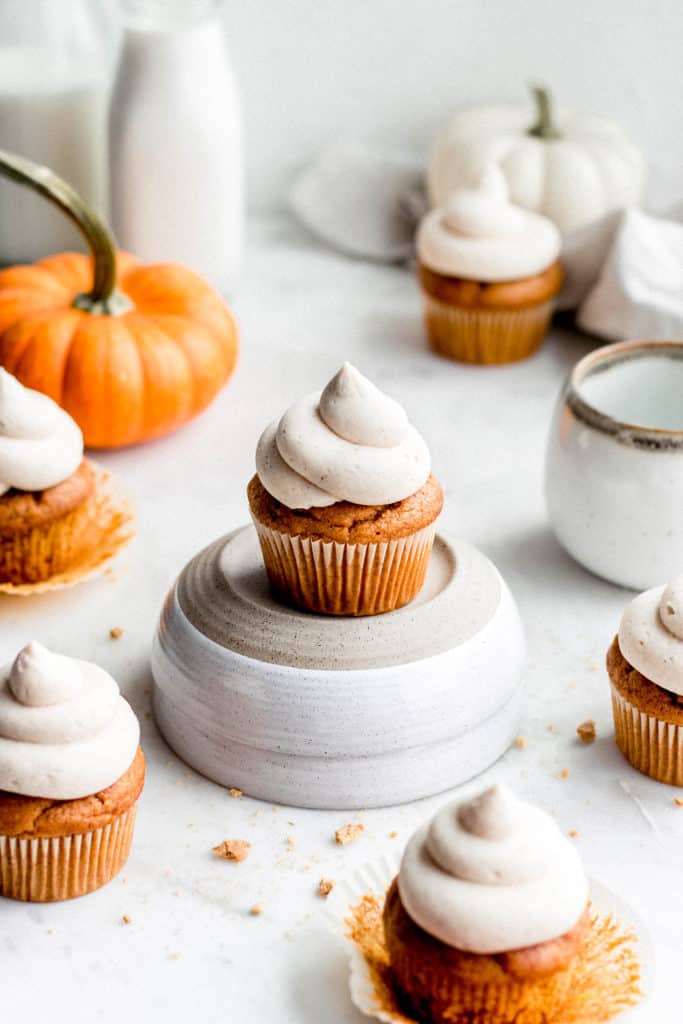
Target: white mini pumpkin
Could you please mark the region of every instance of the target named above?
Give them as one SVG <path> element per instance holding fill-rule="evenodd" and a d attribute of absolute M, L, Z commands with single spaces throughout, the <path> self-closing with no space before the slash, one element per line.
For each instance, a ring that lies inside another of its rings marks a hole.
<path fill-rule="evenodd" d="M 535 116 L 528 106 L 514 105 L 479 107 L 457 114 L 437 139 L 431 157 L 428 175 L 429 194 L 432 205 L 443 205 L 454 189 L 471 183 L 487 161 L 497 161 L 506 176 L 512 201 L 551 218 L 563 234 L 599 218 L 611 210 L 636 204 L 640 199 L 644 175 L 644 162 L 640 152 L 615 123 L 592 115 L 552 109 L 549 94 L 543 87 L 532 87 L 536 108 Z"/>

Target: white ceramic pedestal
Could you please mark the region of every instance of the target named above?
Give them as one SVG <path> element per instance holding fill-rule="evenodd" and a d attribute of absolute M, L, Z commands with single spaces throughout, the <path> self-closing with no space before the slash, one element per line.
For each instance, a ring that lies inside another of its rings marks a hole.
<path fill-rule="evenodd" d="M 319 808 L 355 808 L 390 805 L 438 793 L 471 778 L 494 762 L 510 744 L 518 728 L 520 677 L 524 654 L 523 632 L 514 600 L 495 567 L 472 546 L 437 535 L 424 588 L 409 606 L 381 616 L 357 618 L 326 617 L 304 613 L 277 603 L 270 592 L 254 528 L 248 525 L 222 538 L 197 555 L 185 568 L 167 598 L 153 646 L 154 708 L 157 722 L 168 743 L 189 765 L 222 785 L 239 787 L 251 796 L 278 803 Z"/>

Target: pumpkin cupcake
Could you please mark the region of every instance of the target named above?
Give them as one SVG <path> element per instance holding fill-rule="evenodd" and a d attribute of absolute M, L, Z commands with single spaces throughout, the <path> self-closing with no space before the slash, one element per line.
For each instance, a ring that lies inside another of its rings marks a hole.
<path fill-rule="evenodd" d="M 425 324 L 430 345 L 437 353 L 458 361 L 485 364 L 504 363 L 523 359 L 538 349 L 546 335 L 553 309 L 553 300 L 562 285 L 562 271 L 558 261 L 562 236 L 551 220 L 510 203 L 504 174 L 496 164 L 487 164 L 474 187 L 454 191 L 446 205 L 427 213 L 417 232 L 418 273 L 425 301 Z"/>
<path fill-rule="evenodd" d="M 49 398 L 41 393 L 25 388 L 7 371 L 0 369 L 0 581 L 17 584 L 38 582 L 68 570 L 78 558 L 87 540 L 92 501 L 96 487 L 95 471 L 83 458 L 83 438 L 80 430 L 71 417 Z"/>
<path fill-rule="evenodd" d="M 139 723 L 112 677 L 96 665 L 55 654 L 33 642 L 20 651 L 12 665 L 0 670 L 0 895 L 35 902 L 48 902 L 80 896 L 99 888 L 115 876 L 127 860 L 132 840 L 137 803 L 144 784 L 145 760 L 139 745 Z"/>
<path fill-rule="evenodd" d="M 671 584 L 646 591 L 634 599 L 625 610 L 618 632 L 607 654 L 607 668 L 611 685 L 616 738 L 618 746 L 634 767 L 655 780 L 683 787 L 683 575 Z"/>
<path fill-rule="evenodd" d="M 337 615 L 369 615 L 393 610 L 411 601 L 423 585 L 443 497 L 439 482 L 430 474 L 430 456 L 424 440 L 410 423 L 403 409 L 346 362 L 325 388 L 294 403 L 281 418 L 265 429 L 256 451 L 256 473 L 248 487 L 249 503 L 271 584 L 279 596 L 304 610 Z"/>
<path fill-rule="evenodd" d="M 388 891 L 384 909 L 384 929 L 392 979 L 406 1007 L 418 1020 L 435 1024 L 467 1020 L 483 1024 L 540 1024 L 563 1019 L 562 1010 L 571 996 L 573 980 L 590 926 L 588 883 L 576 851 L 547 813 L 520 801 L 505 786 L 494 786 L 472 799 L 449 804 L 413 836 L 405 851 L 398 875 Z"/>

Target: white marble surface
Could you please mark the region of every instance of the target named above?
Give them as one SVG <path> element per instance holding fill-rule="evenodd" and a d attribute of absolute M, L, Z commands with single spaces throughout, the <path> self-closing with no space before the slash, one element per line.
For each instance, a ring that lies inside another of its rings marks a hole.
<path fill-rule="evenodd" d="M 645 1019 L 667 1024 L 679 1019 L 680 898 L 683 810 L 672 803 L 675 792 L 631 771 L 614 746 L 604 656 L 629 593 L 593 578 L 569 560 L 551 537 L 545 519 L 541 483 L 545 436 L 555 395 L 569 366 L 590 348 L 590 339 L 557 329 L 533 361 L 506 368 L 466 368 L 431 356 L 423 340 L 417 287 L 407 271 L 356 264 L 322 251 L 283 220 L 255 225 L 247 270 L 236 304 L 242 328 L 242 354 L 237 375 L 209 412 L 174 438 L 101 458 L 134 500 L 139 518 L 138 538 L 117 564 L 115 577 L 95 580 L 71 591 L 30 599 L 0 599 L 0 656 L 7 658 L 32 637 L 69 654 L 96 660 L 115 674 L 141 717 L 149 770 L 132 857 L 122 875 L 106 888 L 77 902 L 46 907 L 0 901 L 0 972 L 3 1012 L 79 1022 L 218 1020 L 280 1024 L 351 1024 L 362 1020 L 348 1000 L 346 954 L 326 930 L 316 886 L 321 875 L 340 880 L 353 868 L 406 841 L 412 829 L 446 798 L 364 813 L 301 811 L 236 798 L 188 770 L 162 743 L 149 714 L 149 646 L 161 603 L 174 576 L 197 549 L 247 518 L 245 491 L 259 429 L 295 397 L 325 381 L 341 359 L 348 358 L 406 404 L 413 420 L 430 442 L 435 468 L 447 491 L 445 525 L 491 555 L 508 580 L 525 618 L 530 651 L 526 675 L 525 749 L 512 749 L 485 777 L 505 780 L 552 811 L 563 829 L 574 831 L 589 874 L 622 894 L 649 923 L 657 955 L 658 981 Z M 239 865 L 216 859 L 210 848 L 224 838 L 245 838 L 254 844 L 249 859 Z M 334 846 L 334 829 L 358 819 L 366 832 L 350 847 Z M 598 740 L 585 748 L 576 741 L 575 727 L 588 716 L 597 720 Z M 124 628 L 119 640 L 108 638 L 112 626 Z M 263 915 L 248 914 L 259 902 Z"/>

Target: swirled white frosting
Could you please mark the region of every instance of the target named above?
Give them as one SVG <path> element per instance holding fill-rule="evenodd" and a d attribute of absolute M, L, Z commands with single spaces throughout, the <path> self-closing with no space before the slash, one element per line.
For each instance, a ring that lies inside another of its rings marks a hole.
<path fill-rule="evenodd" d="M 558 257 L 561 246 L 561 237 L 557 228 L 549 219 L 510 203 L 506 181 L 502 171 L 495 163 L 485 165 L 475 187 L 455 190 L 445 206 L 433 210 L 424 217 L 418 229 L 416 244 L 420 261 L 431 270 L 445 275 L 486 282 L 510 281 L 532 276 L 546 270 Z"/>
<path fill-rule="evenodd" d="M 628 605 L 622 617 L 618 634 L 619 647 L 625 659 L 646 678 L 670 692 L 683 696 L 683 575 L 671 583 L 643 592 Z"/>
<path fill-rule="evenodd" d="M 588 884 L 577 853 L 548 814 L 517 799 L 505 786 L 497 785 L 468 801 L 449 804 L 412 837 L 405 851 L 398 876 L 399 893 L 407 914 L 426 932 L 461 951 L 483 954 L 507 952 L 555 939 L 578 923 L 588 901 Z"/>
<path fill-rule="evenodd" d="M 0 670 L 0 790 L 23 795 L 59 800 L 76 799 L 94 794 L 111 785 L 128 770 L 134 759 L 139 741 L 139 723 L 129 704 L 120 694 L 117 684 L 109 674 L 94 664 L 52 653 L 40 644 L 33 641 L 21 650 L 12 664 Z"/>
<path fill-rule="evenodd" d="M 419 489 L 430 475 L 430 457 L 426 444 L 397 402 L 382 392 L 349 363 L 345 363 L 321 392 L 312 393 L 293 404 L 278 421 L 271 423 L 261 435 L 256 451 L 256 470 L 262 485 L 277 500 L 292 509 L 330 506 L 339 500 L 368 505 L 383 505 L 404 499 Z"/>
<path fill-rule="evenodd" d="M 38 391 L 26 388 L 7 371 L 0 369 L 0 495 L 13 487 L 27 492 L 42 490 L 60 483 L 73 474 L 80 464 L 83 454 L 83 439 L 80 429 L 70 416 L 51 399 Z"/>

